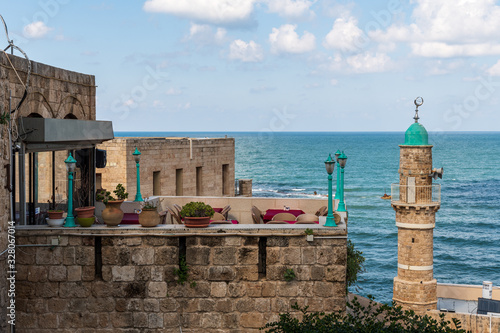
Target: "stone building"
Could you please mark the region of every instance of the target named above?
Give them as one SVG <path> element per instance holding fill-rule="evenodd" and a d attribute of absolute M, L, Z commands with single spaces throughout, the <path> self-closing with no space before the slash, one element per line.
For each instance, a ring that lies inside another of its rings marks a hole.
<path fill-rule="evenodd" d="M 396 212 L 396 225 L 398 229 L 398 273 L 394 280 L 393 300 L 405 307 L 420 312 L 430 309 L 436 309 L 437 299 L 437 281 L 433 277 L 433 230 L 435 226 L 435 215 L 440 206 L 440 186 L 432 184 L 432 146 L 428 142 L 428 134 L 424 126 L 418 123 L 418 115 L 415 115 L 415 122 L 406 131 L 404 144 L 400 145 L 399 184 L 393 186 L 392 206 Z"/>
<path fill-rule="evenodd" d="M 142 197 L 161 196 L 235 196 L 235 149 L 234 138 L 117 138 L 99 145 L 98 148 L 106 151 L 106 157 L 107 163 L 105 168 L 97 168 L 96 173 L 96 187 L 113 190 L 119 182 L 124 185 L 129 194 L 129 200 L 133 200 L 137 190 L 137 173 L 136 163 L 132 154 L 137 147 L 140 153 L 140 181 Z"/>
<path fill-rule="evenodd" d="M 65 192 L 67 175 L 65 171 L 64 160 L 68 155 L 68 151 L 76 149 L 90 149 L 104 137 L 112 138 L 111 122 L 95 122 L 95 80 L 94 76 L 74 72 L 31 61 L 21 57 L 0 53 L 0 113 L 2 117 L 0 124 L 0 218 L 0 247 L 1 251 L 7 248 L 8 221 L 17 219 L 19 224 L 26 223 L 27 217 L 33 218 L 36 214 L 35 204 L 38 200 L 38 187 L 46 181 L 51 180 L 55 183 L 54 175 L 63 174 L 59 187 Z M 6 314 L 7 291 L 6 266 L 7 260 L 0 260 L 0 305 L 2 312 L 0 319 L 0 331 L 7 331 Z M 78 137 L 79 133 L 73 129 L 90 128 L 98 131 L 91 135 L 85 135 Z M 9 252 L 2 252 L 3 256 L 7 256 Z M 89 164 L 90 160 L 84 163 Z"/>

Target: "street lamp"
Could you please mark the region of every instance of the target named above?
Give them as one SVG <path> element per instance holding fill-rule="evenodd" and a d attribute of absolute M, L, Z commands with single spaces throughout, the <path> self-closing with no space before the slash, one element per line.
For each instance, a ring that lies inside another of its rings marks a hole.
<path fill-rule="evenodd" d="M 347 158 L 343 151 L 342 154 L 338 157 L 339 165 L 341 169 L 340 186 L 340 193 L 339 202 L 337 210 L 339 212 L 346 212 L 346 209 L 344 199 L 344 169 L 346 164 Z"/>
<path fill-rule="evenodd" d="M 76 160 L 72 157 L 71 152 L 68 157 L 64 162 L 66 163 L 66 167 L 68 172 L 68 211 L 65 224 L 64 223 L 64 227 L 75 227 L 77 226 L 74 221 L 75 220 L 73 214 L 73 175 L 76 165 Z"/>
<path fill-rule="evenodd" d="M 132 154 L 134 157 L 136 163 L 137 173 L 137 191 L 134 202 L 143 202 L 143 199 L 140 190 L 140 155 L 141 155 L 136 146 L 134 153 Z"/>
<path fill-rule="evenodd" d="M 339 150 L 337 150 L 335 154 L 335 156 L 337 164 L 337 173 L 336 184 L 336 188 L 335 199 L 339 199 L 340 195 L 340 175 L 339 158 L 340 154 L 341 156 L 341 151 Z"/>
<path fill-rule="evenodd" d="M 325 227 L 334 227 L 338 226 L 335 223 L 333 215 L 332 194 L 332 174 L 334 170 L 335 162 L 332 158 L 330 153 L 329 156 L 325 162 L 326 172 L 327 170 L 328 176 L 328 214 L 326 220 Z"/>

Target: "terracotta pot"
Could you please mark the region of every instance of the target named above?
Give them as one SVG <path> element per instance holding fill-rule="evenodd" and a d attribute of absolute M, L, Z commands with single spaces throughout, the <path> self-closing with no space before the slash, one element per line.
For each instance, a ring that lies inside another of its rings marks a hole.
<path fill-rule="evenodd" d="M 60 211 L 49 211 L 47 212 L 49 217 L 49 219 L 54 219 L 52 220 L 58 219 L 62 219 L 63 217 L 63 212 L 62 210 Z"/>
<path fill-rule="evenodd" d="M 153 209 L 142 209 L 142 211 L 139 215 L 139 223 L 144 227 L 153 227 L 157 226 L 160 222 L 160 216 L 158 213 L 156 208 L 151 208 Z"/>
<path fill-rule="evenodd" d="M 94 216 L 95 207 L 93 206 L 88 206 L 86 207 L 80 207 L 75 209 L 76 214 L 78 218 L 90 218 Z"/>
<path fill-rule="evenodd" d="M 208 227 L 210 223 L 210 217 L 184 217 L 184 223 L 186 227 L 195 228 L 201 228 Z"/>
<path fill-rule="evenodd" d="M 121 222 L 123 218 L 124 214 L 124 213 L 120 208 L 120 207 L 124 200 L 118 200 L 114 201 L 110 201 L 106 204 L 106 208 L 102 211 L 102 216 L 104 223 L 108 226 L 118 226 Z"/>

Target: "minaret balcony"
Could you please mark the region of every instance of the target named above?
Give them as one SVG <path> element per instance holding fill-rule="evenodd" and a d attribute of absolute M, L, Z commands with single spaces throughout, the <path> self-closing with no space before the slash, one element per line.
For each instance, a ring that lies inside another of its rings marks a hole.
<path fill-rule="evenodd" d="M 391 186 L 391 204 L 394 206 L 439 206 L 441 202 L 441 184 L 423 185 L 401 185 L 394 182 Z"/>

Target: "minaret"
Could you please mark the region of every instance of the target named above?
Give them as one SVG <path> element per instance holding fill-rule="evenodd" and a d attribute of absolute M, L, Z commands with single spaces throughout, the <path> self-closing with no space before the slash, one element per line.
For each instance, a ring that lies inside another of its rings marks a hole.
<path fill-rule="evenodd" d="M 396 213 L 396 225 L 398 229 L 398 265 L 397 275 L 394 279 L 393 294 L 393 300 L 399 305 L 406 309 L 412 309 L 416 312 L 422 312 L 428 309 L 436 309 L 437 303 L 437 283 L 433 276 L 433 230 L 435 226 L 435 215 L 440 206 L 440 185 L 432 185 L 432 145 L 428 145 L 428 134 L 425 128 L 418 121 L 418 107 L 423 104 L 423 99 L 419 97 L 415 101 L 416 108 L 415 121 L 408 129 L 405 134 L 405 143 L 400 146 L 399 184 L 392 184 L 392 206 Z"/>

